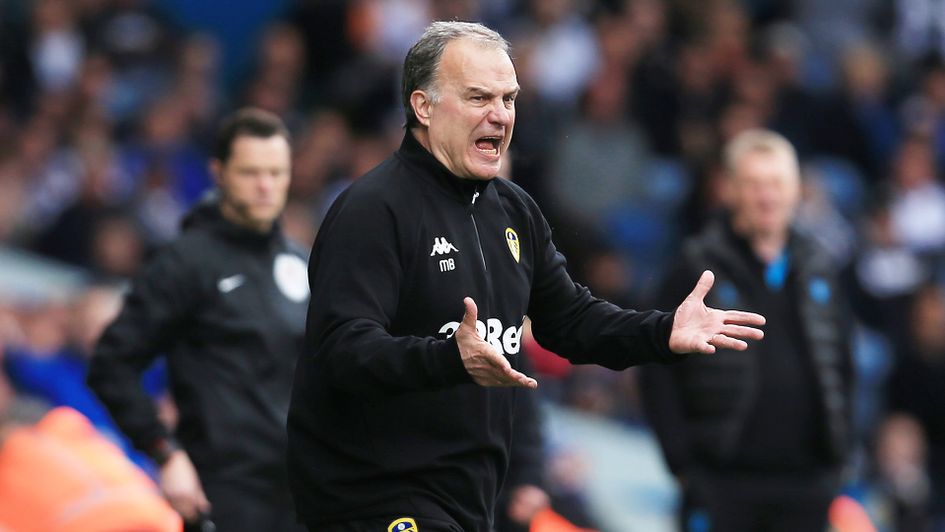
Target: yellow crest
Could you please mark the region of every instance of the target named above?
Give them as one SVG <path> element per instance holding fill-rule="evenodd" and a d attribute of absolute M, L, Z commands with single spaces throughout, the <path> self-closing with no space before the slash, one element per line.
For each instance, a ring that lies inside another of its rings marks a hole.
<path fill-rule="evenodd" d="M 402 517 L 394 520 L 388 527 L 388 532 L 418 532 L 417 524 L 413 518 Z"/>
<path fill-rule="evenodd" d="M 515 230 L 511 228 L 507 228 L 505 231 L 505 235 L 507 242 L 509 248 L 512 255 L 516 262 L 520 262 L 520 243 L 519 238 Z"/>

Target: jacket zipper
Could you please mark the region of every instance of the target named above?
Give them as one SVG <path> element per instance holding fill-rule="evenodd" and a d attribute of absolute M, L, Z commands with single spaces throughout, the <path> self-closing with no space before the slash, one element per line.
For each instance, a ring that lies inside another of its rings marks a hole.
<path fill-rule="evenodd" d="M 484 271 L 488 271 L 486 264 L 483 250 L 481 244 L 479 233 L 474 214 L 474 209 L 475 203 L 479 195 L 478 186 L 472 197 L 469 211 L 469 215 L 472 222 L 476 238 L 478 248 Z"/>

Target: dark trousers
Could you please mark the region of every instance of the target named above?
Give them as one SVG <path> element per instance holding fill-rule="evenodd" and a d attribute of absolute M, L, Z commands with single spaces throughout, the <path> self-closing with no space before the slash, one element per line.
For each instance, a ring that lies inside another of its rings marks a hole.
<path fill-rule="evenodd" d="M 805 474 L 757 474 L 701 471 L 688 478 L 680 527 L 686 532 L 822 532 L 827 529 L 829 505 L 839 490 L 839 477 L 833 472 L 820 472 Z"/>
<path fill-rule="evenodd" d="M 287 489 L 263 491 L 231 483 L 205 482 L 203 486 L 208 499 L 213 507 L 207 519 L 214 525 L 209 527 L 206 523 L 197 524 L 186 527 L 186 532 L 305 532 L 305 527 L 297 522 L 292 499 Z"/>

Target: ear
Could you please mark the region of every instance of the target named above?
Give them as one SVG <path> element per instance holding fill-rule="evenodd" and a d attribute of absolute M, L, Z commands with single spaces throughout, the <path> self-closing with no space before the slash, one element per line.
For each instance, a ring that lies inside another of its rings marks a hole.
<path fill-rule="evenodd" d="M 209 161 L 209 170 L 212 177 L 214 183 L 219 187 L 221 186 L 223 167 L 223 163 L 218 159 L 214 158 Z"/>
<path fill-rule="evenodd" d="M 421 90 L 414 90 L 410 97 L 410 104 L 420 124 L 426 127 L 429 127 L 433 104 L 432 100 L 426 92 Z"/>

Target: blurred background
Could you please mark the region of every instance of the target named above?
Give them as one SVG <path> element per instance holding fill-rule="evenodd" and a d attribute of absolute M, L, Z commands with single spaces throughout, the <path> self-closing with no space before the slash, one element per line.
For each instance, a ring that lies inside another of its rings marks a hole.
<path fill-rule="evenodd" d="M 432 19 L 480 20 L 510 39 L 522 90 L 508 176 L 534 195 L 548 217 L 574 277 L 600 296 L 632 309 L 647 307 L 682 238 L 698 230 L 721 205 L 720 145 L 742 130 L 765 125 L 785 135 L 798 149 L 804 173 L 804 197 L 798 223 L 823 240 L 844 272 L 858 325 L 855 339 L 857 452 L 846 487 L 883 530 L 909 530 L 908 521 L 942 511 L 931 504 L 930 479 L 945 476 L 945 186 L 945 0 L 0 0 L 0 361 L 0 406 L 20 395 L 47 405 L 72 405 L 118 443 L 124 440 L 84 384 L 86 357 L 100 330 L 118 312 L 123 285 L 155 248 L 175 236 L 180 216 L 211 186 L 205 159 L 220 115 L 248 104 L 276 111 L 291 126 L 295 151 L 291 197 L 283 222 L 288 234 L 309 247 L 327 208 L 341 190 L 397 147 L 403 134 L 398 75 L 405 52 Z M 546 406 L 549 488 L 603 530 L 670 530 L 677 496 L 639 407 L 636 373 L 572 366 L 527 343 Z M 176 414 L 158 366 L 147 377 L 167 423 L 173 425 Z"/>

